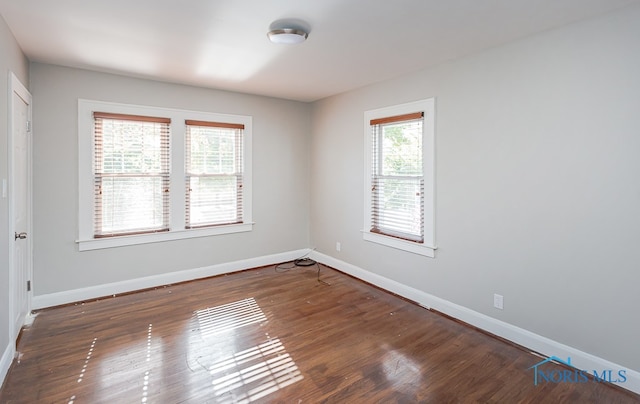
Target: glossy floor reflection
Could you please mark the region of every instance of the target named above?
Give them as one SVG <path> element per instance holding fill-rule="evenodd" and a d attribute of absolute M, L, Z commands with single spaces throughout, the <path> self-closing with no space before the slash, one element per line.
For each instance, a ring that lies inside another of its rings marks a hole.
<path fill-rule="evenodd" d="M 20 360 L 14 362 L 0 393 L 1 404 L 28 403 L 200 403 L 223 404 L 259 402 L 308 403 L 442 403 L 457 402 L 513 403 L 578 402 L 637 403 L 640 397 L 604 383 L 549 383 L 534 385 L 531 367 L 541 360 L 537 356 L 326 267 L 320 268 L 329 285 L 318 282 L 316 268 L 303 268 L 282 272 L 266 267 L 243 272 L 41 311 L 30 328 L 24 330 L 18 347 Z"/>
<path fill-rule="evenodd" d="M 209 369 L 212 376 L 214 393 L 221 403 L 246 403 L 255 401 L 294 383 L 303 379 L 302 375 L 292 358 L 286 351 L 280 340 L 276 338 L 254 347 L 234 354 L 232 358 L 226 359 L 212 365 Z"/>
<path fill-rule="evenodd" d="M 87 353 L 86 359 L 80 372 L 77 381 L 77 383 L 81 383 L 83 380 L 85 372 L 86 372 L 97 341 L 97 338 L 94 338 Z M 76 397 L 77 396 L 73 395 L 68 399 L 68 404 L 73 404 Z"/>
<path fill-rule="evenodd" d="M 263 312 L 257 304 L 253 297 L 211 308 L 207 308 L 196 310 L 195 314 L 198 320 L 200 332 L 203 336 L 218 334 L 267 320 Z"/>
<path fill-rule="evenodd" d="M 267 342 L 234 353 L 229 357 L 221 360 L 213 356 L 207 359 L 216 361 L 209 365 L 199 359 L 198 364 L 207 369 L 212 377 L 213 395 L 219 403 L 250 403 L 304 378 L 278 338 L 268 338 Z M 258 324 L 265 326 L 268 322 L 267 318 L 253 297 L 210 308 L 195 310 L 200 337 L 204 340 L 218 339 L 230 341 L 235 347 L 236 340 L 231 332 L 240 328 Z M 197 348 L 196 352 L 202 352 L 202 348 Z"/>

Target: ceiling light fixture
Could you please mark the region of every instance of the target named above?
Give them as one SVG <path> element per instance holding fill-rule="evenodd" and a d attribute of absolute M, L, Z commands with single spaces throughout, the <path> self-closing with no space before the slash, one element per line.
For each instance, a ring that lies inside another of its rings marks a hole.
<path fill-rule="evenodd" d="M 308 36 L 308 32 L 300 29 L 288 28 L 282 28 L 280 29 L 274 29 L 268 32 L 267 35 L 270 41 L 274 43 L 281 44 L 296 44 L 304 42 Z"/>

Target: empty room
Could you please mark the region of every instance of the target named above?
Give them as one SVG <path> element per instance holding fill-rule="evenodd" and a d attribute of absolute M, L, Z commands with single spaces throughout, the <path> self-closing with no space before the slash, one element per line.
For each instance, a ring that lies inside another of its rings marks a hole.
<path fill-rule="evenodd" d="M 0 0 L 0 381 L 0 403 L 561 403 L 640 403 L 640 267 L 636 253 L 640 240 L 640 0 L 330 0 L 316 1 L 252 0 L 162 1 Z"/>

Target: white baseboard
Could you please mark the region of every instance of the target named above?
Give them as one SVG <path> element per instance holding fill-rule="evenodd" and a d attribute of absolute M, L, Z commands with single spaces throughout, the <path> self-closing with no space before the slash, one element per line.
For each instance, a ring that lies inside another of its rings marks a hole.
<path fill-rule="evenodd" d="M 6 376 L 12 363 L 13 359 L 15 355 L 15 341 L 9 341 L 9 343 L 4 351 L 3 355 L 0 359 L 0 387 L 3 384 Z"/>
<path fill-rule="evenodd" d="M 187 270 L 172 272 L 164 274 L 112 283 L 36 296 L 32 300 L 32 306 L 34 310 L 77 302 L 117 294 L 124 293 L 176 283 L 209 277 L 288 261 L 298 258 L 308 253 L 310 249 L 304 249 L 248 259 Z"/>
<path fill-rule="evenodd" d="M 572 365 L 578 369 L 587 370 L 591 375 L 594 369 L 600 372 L 605 369 L 620 370 L 626 370 L 627 381 L 616 385 L 636 393 L 640 394 L 640 372 L 619 365 L 521 328 L 464 307 L 363 269 L 319 252 L 314 251 L 310 253 L 310 258 L 357 278 L 399 295 L 416 303 L 426 308 L 431 308 L 483 330 L 539 353 L 548 357 L 553 356 L 564 358 L 570 357 Z"/>

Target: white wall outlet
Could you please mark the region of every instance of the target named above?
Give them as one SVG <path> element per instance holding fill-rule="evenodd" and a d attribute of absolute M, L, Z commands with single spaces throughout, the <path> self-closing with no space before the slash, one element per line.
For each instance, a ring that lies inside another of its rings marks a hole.
<path fill-rule="evenodd" d="M 336 251 L 340 252 L 341 250 L 341 244 L 340 242 L 336 242 Z"/>
<path fill-rule="evenodd" d="M 498 309 L 503 310 L 503 296 L 498 294 L 494 294 L 494 307 Z"/>

